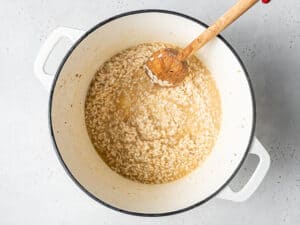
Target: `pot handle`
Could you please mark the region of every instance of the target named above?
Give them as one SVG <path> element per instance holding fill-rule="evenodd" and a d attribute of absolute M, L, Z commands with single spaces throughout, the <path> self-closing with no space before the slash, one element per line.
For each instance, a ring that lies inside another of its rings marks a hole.
<path fill-rule="evenodd" d="M 50 54 L 58 42 L 61 38 L 66 37 L 72 41 L 73 43 L 77 41 L 79 37 L 83 35 L 84 31 L 76 29 L 64 27 L 59 27 L 54 30 L 51 33 L 46 39 L 44 43 L 40 49 L 35 60 L 34 65 L 34 72 L 36 77 L 42 84 L 45 87 L 47 91 L 50 91 L 51 85 L 53 81 L 54 77 L 54 74 L 47 74 L 44 68 L 46 62 Z"/>
<path fill-rule="evenodd" d="M 270 162 L 271 162 L 269 154 L 256 137 L 254 137 L 250 151 L 251 154 L 255 154 L 259 157 L 259 161 L 257 167 L 252 175 L 248 181 L 245 185 L 240 191 L 236 192 L 235 192 L 228 186 L 223 189 L 218 195 L 217 197 L 222 199 L 229 200 L 237 202 L 241 202 L 247 200 L 256 190 L 261 183 L 267 172 L 270 166 Z"/>

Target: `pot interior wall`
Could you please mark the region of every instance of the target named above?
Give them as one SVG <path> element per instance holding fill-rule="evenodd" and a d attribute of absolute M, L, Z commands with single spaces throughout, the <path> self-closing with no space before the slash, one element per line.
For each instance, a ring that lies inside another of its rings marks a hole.
<path fill-rule="evenodd" d="M 251 94 L 247 80 L 242 67 L 236 57 L 222 40 L 218 38 L 212 41 L 197 53 L 213 75 L 221 94 L 222 106 L 222 125 L 218 140 L 211 154 L 202 166 L 189 175 L 172 183 L 157 185 L 146 185 L 130 181 L 112 171 L 102 160 L 95 151 L 87 134 L 84 118 L 84 103 L 89 84 L 98 67 L 110 57 L 121 50 L 140 43 L 158 41 L 167 42 L 182 46 L 186 44 L 203 31 L 204 27 L 186 18 L 170 14 L 155 12 L 134 14 L 119 18 L 97 28 L 86 36 L 76 47 L 67 59 L 58 76 L 53 95 L 51 113 L 51 124 L 53 128 L 55 142 L 63 160 L 69 170 L 78 182 L 89 192 L 97 198 L 113 206 L 124 210 L 142 213 L 162 213 L 181 209 L 202 201 L 217 191 L 232 175 L 240 163 L 246 151 L 251 134 L 253 119 L 253 111 Z"/>

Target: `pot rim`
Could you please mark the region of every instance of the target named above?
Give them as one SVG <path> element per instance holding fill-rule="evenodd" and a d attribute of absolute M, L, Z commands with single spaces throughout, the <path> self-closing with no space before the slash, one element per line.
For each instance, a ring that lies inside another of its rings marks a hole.
<path fill-rule="evenodd" d="M 201 21 L 185 14 L 173 11 L 168 10 L 156 9 L 144 9 L 142 10 L 129 11 L 124 13 L 118 14 L 103 21 L 97 24 L 90 29 L 81 36 L 73 45 L 68 51 L 64 57 L 58 68 L 51 86 L 51 91 L 50 91 L 48 119 L 52 142 L 53 145 L 60 162 L 68 175 L 79 188 L 89 196 L 96 201 L 106 206 L 111 209 L 127 214 L 137 216 L 152 217 L 167 216 L 176 214 L 184 212 L 192 209 L 205 203 L 214 197 L 218 194 L 227 186 L 237 173 L 241 167 L 244 162 L 249 151 L 254 137 L 255 126 L 256 120 L 256 109 L 255 98 L 252 84 L 248 73 L 242 61 L 237 53 L 231 45 L 220 35 L 216 36 L 231 50 L 235 57 L 238 61 L 246 77 L 248 84 L 249 90 L 251 94 L 253 115 L 252 120 L 252 124 L 251 131 L 247 147 L 243 156 L 239 164 L 235 170 L 229 178 L 224 183 L 219 189 L 203 200 L 196 203 L 187 207 L 172 211 L 168 212 L 160 213 L 143 213 L 125 210 L 114 206 L 107 203 L 97 197 L 87 190 L 75 177 L 69 169 L 65 163 L 58 147 L 55 139 L 54 132 L 52 124 L 52 103 L 55 86 L 60 73 L 65 63 L 74 50 L 88 35 L 104 25 L 114 20 L 124 17 L 137 14 L 152 13 L 157 13 L 168 14 L 177 16 L 182 17 L 198 24 L 205 27 L 208 27 L 208 25 Z"/>

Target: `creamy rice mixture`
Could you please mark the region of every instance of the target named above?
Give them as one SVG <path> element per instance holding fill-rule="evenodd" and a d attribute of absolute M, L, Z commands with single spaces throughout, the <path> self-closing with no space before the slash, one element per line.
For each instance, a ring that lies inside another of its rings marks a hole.
<path fill-rule="evenodd" d="M 181 85 L 174 87 L 161 87 L 157 84 L 153 84 L 145 72 L 144 65 L 153 52 L 171 45 L 160 43 L 145 43 L 125 50 L 113 56 L 100 67 L 90 85 L 85 105 L 85 116 L 87 129 L 91 140 L 96 150 L 109 167 L 118 173 L 130 179 L 144 183 L 163 183 L 173 181 L 186 175 L 199 166 L 211 152 L 219 132 L 221 119 L 221 105 L 219 93 L 214 80 L 209 72 L 197 57 L 193 56 L 188 59 L 189 74 Z"/>

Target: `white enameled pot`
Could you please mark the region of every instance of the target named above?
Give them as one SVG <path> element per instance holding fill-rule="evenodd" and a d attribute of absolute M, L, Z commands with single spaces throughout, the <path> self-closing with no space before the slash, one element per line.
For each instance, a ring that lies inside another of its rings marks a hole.
<path fill-rule="evenodd" d="M 128 180 L 114 172 L 106 165 L 95 151 L 86 131 L 84 116 L 84 104 L 87 91 L 92 78 L 98 68 L 102 63 L 121 50 L 145 42 L 167 42 L 183 47 L 205 29 L 206 25 L 193 18 L 174 12 L 158 10 L 142 10 L 119 15 L 100 23 L 87 32 L 69 28 L 58 28 L 51 33 L 38 54 L 34 67 L 35 74 L 47 90 L 51 92 L 49 106 L 49 118 L 51 134 L 55 148 L 62 163 L 68 174 L 83 191 L 96 200 L 110 207 L 120 211 L 138 215 L 154 216 L 167 215 L 190 209 L 205 202 L 214 197 L 235 201 L 244 201 L 253 194 L 263 179 L 268 170 L 270 163 L 269 155 L 259 142 L 254 136 L 255 118 L 255 102 L 249 78 L 244 66 L 239 58 L 230 45 L 220 35 L 196 53 L 211 72 L 216 82 L 221 95 L 222 107 L 222 124 L 217 142 L 212 152 L 203 165 L 187 176 L 174 182 L 156 185 L 142 184 Z M 253 175 L 242 189 L 236 193 L 227 186 L 242 164 L 248 153 L 254 154 L 259 157 L 259 163 Z M 66 37 L 75 43 L 66 55 L 57 71 L 56 76 L 52 76 L 44 72 L 44 65 L 51 51 L 62 37 Z"/>

